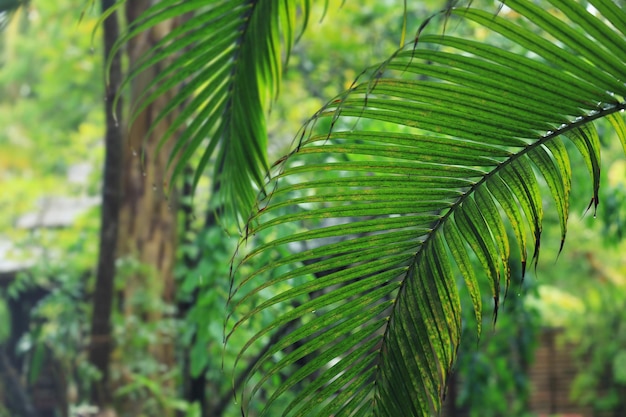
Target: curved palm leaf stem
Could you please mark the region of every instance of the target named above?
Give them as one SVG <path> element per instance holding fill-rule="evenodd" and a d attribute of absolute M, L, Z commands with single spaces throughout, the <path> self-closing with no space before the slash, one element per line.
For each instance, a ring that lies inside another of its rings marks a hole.
<path fill-rule="evenodd" d="M 427 248 L 435 235 L 448 218 L 473 192 L 490 178 L 512 162 L 552 139 L 594 121 L 618 112 L 626 110 L 626 102 L 623 102 L 607 108 L 592 112 L 586 116 L 581 117 L 571 123 L 556 129 L 544 135 L 542 138 L 531 144 L 505 161 L 501 163 L 494 169 L 483 176 L 480 180 L 470 187 L 468 191 L 460 196 L 456 202 L 452 204 L 446 213 L 437 221 L 428 237 L 424 241 L 418 250 L 408 270 L 414 270 L 421 259 L 425 249 Z M 406 279 L 401 283 L 396 300 L 400 298 L 400 294 L 406 289 Z M 386 326 L 382 339 L 382 343 L 385 344 L 388 337 L 390 326 Z M 394 302 L 390 315 L 390 319 L 394 317 L 398 303 Z M 378 384 L 380 367 L 378 367 L 374 385 Z M 497 317 L 497 312 L 494 318 L 494 327 Z M 382 354 L 382 349 L 378 354 L 379 358 Z"/>
<path fill-rule="evenodd" d="M 595 111 L 588 115 L 579 118 L 573 122 L 549 132 L 540 139 L 526 147 L 498 165 L 491 171 L 487 173 L 478 181 L 470 187 L 468 191 L 460 196 L 456 202 L 452 204 L 447 213 L 438 220 L 433 228 L 432 236 L 458 206 L 462 204 L 468 196 L 472 194 L 476 189 L 506 166 L 540 146 L 554 138 L 592 122 L 618 112 L 626 110 L 626 101 L 602 110 Z M 427 238 L 424 243 L 428 242 L 429 238 Z"/>
<path fill-rule="evenodd" d="M 626 110 L 626 101 L 608 108 L 596 111 L 573 122 L 548 133 L 534 143 L 529 145 L 520 151 L 498 165 L 491 171 L 485 174 L 482 178 L 469 188 L 467 192 L 462 194 L 455 203 L 452 204 L 449 209 L 436 223 L 429 236 L 433 236 L 446 220 L 455 210 L 459 206 L 479 187 L 490 178 L 496 174 L 502 169 L 516 160 L 552 139 L 594 121 L 618 112 Z M 430 237 L 428 237 L 415 255 L 417 256 L 422 250 L 428 244 Z M 401 285 L 400 290 L 401 292 L 404 285 Z M 417 259 L 413 263 L 417 263 Z"/>

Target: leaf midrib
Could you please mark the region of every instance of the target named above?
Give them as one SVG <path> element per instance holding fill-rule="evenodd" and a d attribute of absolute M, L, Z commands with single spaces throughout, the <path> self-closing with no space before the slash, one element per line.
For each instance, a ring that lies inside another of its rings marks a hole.
<path fill-rule="evenodd" d="M 499 164 L 458 197 L 456 201 L 452 203 L 447 212 L 440 217 L 433 225 L 432 229 L 417 250 L 409 267 L 409 269 L 417 267 L 425 252 L 429 247 L 434 237 L 452 214 L 485 182 L 515 161 L 531 152 L 536 148 L 553 139 L 574 130 L 587 124 L 603 118 L 615 113 L 626 110 L 626 100 L 616 105 L 593 112 L 551 132 L 546 134 L 538 140 L 515 153 Z M 402 281 L 398 289 L 398 295 L 395 299 L 389 317 L 389 322 L 394 317 L 398 305 L 397 301 L 400 297 L 400 294 L 405 291 L 407 279 L 405 273 L 405 277 Z M 378 354 L 377 368 L 375 380 L 380 378 L 382 347 Z M 386 345 L 388 339 L 390 326 L 387 324 L 382 339 L 382 346 Z"/>

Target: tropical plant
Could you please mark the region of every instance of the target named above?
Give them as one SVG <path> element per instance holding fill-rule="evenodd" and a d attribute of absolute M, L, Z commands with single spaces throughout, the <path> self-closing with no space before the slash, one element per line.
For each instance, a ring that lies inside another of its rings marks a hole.
<path fill-rule="evenodd" d="M 511 0 L 500 11 L 450 7 L 442 14 L 476 27 L 485 34 L 484 42 L 427 31 L 430 25 L 423 25 L 414 40 L 386 61 L 369 69 L 369 76 L 329 102 L 303 128 L 292 151 L 275 164 L 273 176 L 255 214 L 249 220 L 243 245 L 251 246 L 236 265 L 231 302 L 233 313 L 227 337 L 258 315 L 271 315 L 279 305 L 292 307 L 255 335 L 241 350 L 243 360 L 249 348 L 295 322 L 297 329 L 281 338 L 248 370 L 247 387 L 238 393 L 243 413 L 269 380 L 282 379 L 281 387 L 263 399 L 265 414 L 276 414 L 271 404 L 293 388 L 298 392 L 282 415 L 429 416 L 438 413 L 461 336 L 460 305 L 455 276 L 462 275 L 473 300 L 474 312 L 479 323 L 482 310 L 478 279 L 485 274 L 494 302 L 494 321 L 509 286 L 511 245 L 518 248 L 523 277 L 527 263 L 536 264 L 539 258 L 543 211 L 542 184 L 553 198 L 561 229 L 561 250 L 566 236 L 572 171 L 569 154 L 579 152 L 592 179 L 589 207 L 594 212 L 599 202 L 600 140 L 593 121 L 607 118 L 626 150 L 626 126 L 623 115 L 626 93 L 626 15 L 620 1 L 607 0 L 538 2 Z M 277 256 L 260 270 L 236 272 L 254 258 L 271 255 L 288 247 L 292 255 Z M 298 225 L 300 232 L 267 240 L 262 237 L 284 224 Z M 250 306 L 249 300 L 269 288 L 282 291 L 259 305 Z M 482 268 L 474 271 L 471 259 L 477 259 Z M 526 254 L 529 244 L 534 248 L 531 258 Z"/>
<path fill-rule="evenodd" d="M 592 177 L 589 209 L 597 207 L 600 167 L 599 138 L 593 121 L 607 118 L 626 149 L 625 96 L 626 17 L 620 0 L 509 0 L 501 10 L 449 7 L 439 15 L 479 29 L 485 40 L 448 36 L 440 29 L 429 34 L 429 18 L 412 41 L 380 65 L 373 66 L 347 91 L 333 99 L 304 126 L 291 153 L 269 168 L 266 159 L 262 110 L 276 92 L 281 68 L 281 44 L 286 58 L 296 36 L 298 6 L 307 24 L 309 1 L 189 1 L 167 0 L 156 3 L 118 45 L 172 16 L 194 13 L 183 25 L 165 36 L 132 72 L 129 79 L 140 76 L 143 70 L 177 52 L 177 57 L 145 91 L 143 107 L 184 80 L 185 84 L 154 124 L 182 104 L 186 106 L 162 139 L 185 127 L 171 157 L 176 176 L 196 150 L 203 149 L 195 183 L 214 152 L 219 148 L 213 188 L 222 192 L 244 214 L 256 188 L 263 190 L 255 213 L 248 219 L 245 242 L 254 243 L 237 265 L 231 298 L 233 320 L 227 337 L 260 314 L 277 318 L 244 346 L 239 357 L 243 360 L 253 345 L 283 334 L 247 372 L 248 385 L 240 396 L 243 412 L 268 380 L 283 379 L 280 388 L 263 400 L 266 414 L 273 413 L 272 405 L 294 387 L 300 389 L 283 412 L 287 415 L 355 415 L 426 416 L 439 411 L 461 336 L 460 306 L 456 277 L 462 276 L 471 295 L 476 322 L 481 323 L 482 305 L 478 279 L 483 273 L 490 284 L 495 319 L 509 284 L 511 243 L 518 249 L 523 277 L 528 260 L 527 245 L 535 247 L 530 263 L 538 262 L 543 214 L 542 183 L 554 200 L 561 228 L 561 249 L 566 236 L 572 171 L 568 156 L 577 149 Z M 264 256 L 274 260 L 252 272 L 244 266 Z M 275 231 L 284 224 L 301 231 L 277 238 Z M 273 295 L 255 307 L 250 303 L 271 286 Z M 483 267 L 474 271 L 473 259 Z M 269 184 L 263 178 L 273 170 Z"/>
<path fill-rule="evenodd" d="M 202 156 L 196 166 L 193 188 L 197 187 L 199 180 L 216 152 L 212 189 L 229 211 L 246 217 L 259 189 L 263 189 L 266 176 L 270 169 L 267 157 L 267 134 L 264 115 L 278 92 L 283 65 L 288 61 L 291 49 L 300 32 L 308 23 L 311 5 L 309 0 L 277 1 L 218 0 L 198 1 L 165 0 L 158 2 L 150 8 L 121 36 L 113 49 L 111 56 L 130 40 L 174 16 L 191 16 L 188 20 L 162 38 L 128 74 L 122 89 L 149 68 L 171 56 L 177 56 L 162 72 L 149 83 L 139 100 L 141 104 L 132 112 L 136 115 L 168 91 L 177 91 L 169 103 L 152 124 L 153 127 L 170 115 L 175 115 L 175 119 L 161 138 L 161 145 L 180 131 L 169 161 L 173 166 L 171 178 L 164 181 L 164 185 L 173 184 L 199 149 Z M 103 20 L 117 8 L 113 7 L 103 14 Z M 178 114 L 172 113 L 182 105 L 186 109 Z"/>

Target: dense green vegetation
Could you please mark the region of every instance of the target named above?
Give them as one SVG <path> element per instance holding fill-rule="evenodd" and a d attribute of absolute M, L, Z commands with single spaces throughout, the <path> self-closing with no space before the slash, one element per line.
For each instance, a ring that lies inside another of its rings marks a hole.
<path fill-rule="evenodd" d="M 447 4 L 436 1 L 410 2 L 348 1 L 340 7 L 331 2 L 160 1 L 146 10 L 119 3 L 121 63 L 134 67 L 119 93 L 125 139 L 123 177 L 137 177 L 142 186 L 123 190 L 111 327 L 112 347 L 106 375 L 90 360 L 93 305 L 100 297 L 96 286 L 100 205 L 107 125 L 103 105 L 107 64 L 102 58 L 100 11 L 69 0 L 46 2 L 33 0 L 5 20 L 0 45 L 0 125 L 0 257 L 21 266 L 0 271 L 0 353 L 13 361 L 27 397 L 18 399 L 9 388 L 6 365 L 0 369 L 0 416 L 29 416 L 33 390 L 52 363 L 64 387 L 55 408 L 74 415 L 95 404 L 123 416 L 209 416 L 268 415 L 430 415 L 439 408 L 451 374 L 455 385 L 452 408 L 476 416 L 528 416 L 530 388 L 527 373 L 542 325 L 566 327 L 565 338 L 579 345 L 580 370 L 571 393 L 574 400 L 597 411 L 623 412 L 626 384 L 624 339 L 626 174 L 624 125 L 626 21 L 620 0 L 542 2 L 543 10 L 524 0 L 511 1 L 502 9 L 488 1 L 445 11 L 423 28 L 422 21 Z M 91 202 L 60 227 L 29 222 L 27 216 L 59 197 Z M 156 256 L 129 212 L 160 226 L 148 230 L 148 237 L 173 218 L 177 228 L 164 256 Z M 143 119 L 137 109 L 147 111 L 158 135 L 142 143 L 133 132 Z M 163 154 L 179 151 L 168 172 L 155 157 L 157 141 Z M 140 33 L 150 33 L 153 60 L 133 51 L 142 48 Z M 232 213 L 245 220 L 258 190 L 263 189 L 248 220 L 238 224 Z M 94 394 L 95 382 L 104 380 L 108 396 Z M 23 315 L 28 317 L 24 334 L 12 329 Z M 153 25 L 175 15 L 172 26 Z M 13 310 L 16 302 L 28 307 L 26 313 Z"/>

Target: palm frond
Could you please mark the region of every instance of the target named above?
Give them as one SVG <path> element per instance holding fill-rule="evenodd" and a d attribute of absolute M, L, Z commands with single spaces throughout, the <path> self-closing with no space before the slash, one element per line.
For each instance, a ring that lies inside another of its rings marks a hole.
<path fill-rule="evenodd" d="M 161 140 L 161 144 L 175 136 L 176 144 L 170 158 L 172 168 L 171 184 L 182 171 L 196 152 L 201 152 L 200 162 L 196 166 L 194 188 L 213 156 L 217 153 L 213 190 L 220 189 L 223 197 L 237 213 L 246 215 L 259 189 L 263 189 L 269 169 L 266 152 L 267 135 L 265 125 L 265 114 L 269 103 L 278 92 L 282 68 L 298 33 L 298 26 L 305 27 L 310 11 L 310 0 L 279 1 L 275 0 L 165 0 L 154 3 L 117 43 L 116 50 L 120 48 L 130 39 L 168 19 L 181 16 L 190 16 L 177 28 L 163 37 L 158 43 L 128 75 L 126 85 L 141 75 L 144 70 L 167 58 L 176 57 L 148 86 L 133 112 L 137 114 L 166 92 L 176 90 L 175 96 L 151 125 L 155 126 L 166 117 L 174 115 L 172 122 Z"/>
<path fill-rule="evenodd" d="M 562 240 L 566 235 L 572 172 L 568 156 L 574 149 L 581 154 L 592 179 L 590 206 L 597 207 L 600 170 L 600 145 L 594 121 L 607 117 L 626 149 L 626 131 L 623 113 L 626 106 L 626 12 L 613 0 L 535 2 L 526 0 L 507 0 L 503 14 L 471 8 L 450 9 L 450 15 L 486 29 L 488 43 L 438 34 L 424 34 L 371 72 L 373 76 L 328 103 L 303 131 L 294 150 L 277 163 L 270 194 L 261 200 L 259 211 L 250 219 L 246 241 L 250 247 L 234 270 L 260 259 L 271 259 L 261 267 L 237 277 L 231 299 L 233 313 L 230 334 L 260 314 L 276 318 L 241 349 L 240 359 L 288 322 L 299 327 L 267 350 L 247 375 L 249 385 L 240 395 L 243 412 L 259 392 L 265 392 L 265 414 L 278 415 L 273 408 L 288 389 L 298 389 L 281 413 L 287 416 L 429 416 L 438 413 L 459 342 L 461 326 L 457 276 L 462 275 L 471 295 L 479 323 L 481 308 L 477 279 L 484 275 L 491 285 L 495 314 L 509 282 L 508 262 L 514 246 L 527 266 L 527 242 L 534 247 L 531 263 L 539 259 L 543 212 L 541 182 L 545 183 L 560 219 Z M 272 394 L 265 391 L 267 379 L 282 377 L 282 387 Z M 269 293 L 273 294 L 254 307 L 249 302 Z M 482 271 L 474 270 L 472 257 L 480 263 Z M 513 241 L 507 239 L 506 228 L 512 229 Z M 507 18 L 506 13 L 522 16 L 518 19 Z"/>

